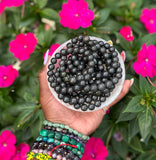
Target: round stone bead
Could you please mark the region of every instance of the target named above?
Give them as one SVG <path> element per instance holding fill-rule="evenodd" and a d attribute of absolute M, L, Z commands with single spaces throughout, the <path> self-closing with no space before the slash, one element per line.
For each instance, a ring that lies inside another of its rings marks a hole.
<path fill-rule="evenodd" d="M 59 132 L 56 132 L 54 136 L 55 139 L 60 140 L 62 136 Z"/>
<path fill-rule="evenodd" d="M 82 112 L 83 111 L 86 111 L 87 109 L 88 108 L 86 104 L 83 104 L 81 107 Z"/>
<path fill-rule="evenodd" d="M 46 130 L 42 130 L 38 133 L 43 137 L 44 137 L 48 135 L 48 131 Z"/>
<path fill-rule="evenodd" d="M 69 140 L 69 136 L 65 135 L 62 136 L 62 141 L 64 142 L 68 142 Z"/>

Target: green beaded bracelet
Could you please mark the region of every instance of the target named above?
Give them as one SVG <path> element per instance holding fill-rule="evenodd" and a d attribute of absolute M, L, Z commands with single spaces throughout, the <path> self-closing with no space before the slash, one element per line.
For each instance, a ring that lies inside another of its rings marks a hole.
<path fill-rule="evenodd" d="M 45 125 L 56 127 L 64 128 L 68 130 L 70 134 L 71 133 L 72 133 L 76 135 L 86 141 L 88 141 L 89 137 L 90 136 L 85 135 L 81 135 L 83 134 L 73 129 L 66 125 L 57 123 L 50 122 L 46 120 L 42 123 Z"/>

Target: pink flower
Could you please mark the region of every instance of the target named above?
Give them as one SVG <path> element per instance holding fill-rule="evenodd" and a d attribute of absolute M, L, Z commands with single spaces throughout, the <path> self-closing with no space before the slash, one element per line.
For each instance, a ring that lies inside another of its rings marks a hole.
<path fill-rule="evenodd" d="M 9 44 L 10 48 L 10 52 L 12 52 L 17 59 L 18 57 L 20 61 L 23 61 L 28 59 L 31 53 L 35 50 L 35 46 L 37 45 L 37 40 L 34 35 L 33 33 L 28 33 L 26 34 L 21 34 L 17 35 L 15 40 L 12 40 Z"/>
<path fill-rule="evenodd" d="M 91 21 L 94 19 L 94 15 L 93 11 L 88 9 L 88 3 L 83 0 L 68 0 L 68 2 L 62 5 L 62 9 L 59 13 L 60 18 L 61 16 L 60 23 L 65 27 L 67 27 L 71 29 L 78 29 L 80 27 L 86 28 L 90 26 L 91 25 Z"/>
<path fill-rule="evenodd" d="M 17 7 L 23 4 L 25 2 L 23 1 L 28 1 L 26 0 L 5 0 L 6 2 L 6 7 Z"/>
<path fill-rule="evenodd" d="M 81 159 L 82 160 L 105 160 L 106 156 L 107 158 L 108 152 L 105 146 L 104 145 L 103 141 L 99 138 L 97 138 L 91 137 L 88 141 L 85 146 L 85 151 Z"/>
<path fill-rule="evenodd" d="M 148 8 L 146 8 L 142 10 L 142 13 L 140 17 L 141 22 L 144 23 L 145 27 L 148 31 L 150 33 L 155 33 L 156 31 L 156 8 L 152 8 L 150 11 Z"/>
<path fill-rule="evenodd" d="M 25 2 L 23 1 L 28 1 L 26 0 L 0 0 L 0 14 L 4 11 L 5 7 L 17 7 L 23 4 Z"/>
<path fill-rule="evenodd" d="M 1 14 L 4 10 L 6 5 L 5 2 L 5 0 L 0 0 L 0 16 Z"/>
<path fill-rule="evenodd" d="M 123 138 L 120 132 L 119 131 L 117 132 L 112 136 L 117 140 L 115 141 L 119 141 L 119 142 L 123 140 Z"/>
<path fill-rule="evenodd" d="M 134 39 L 133 33 L 132 32 L 131 27 L 127 26 L 124 26 L 126 27 L 122 27 L 120 30 L 120 34 L 125 38 L 125 40 L 129 41 L 133 41 Z"/>
<path fill-rule="evenodd" d="M 6 130 L 2 132 L 0 136 L 0 159 L 3 160 L 11 160 L 11 158 L 15 153 L 16 149 L 15 145 L 16 141 L 16 136 L 15 138 L 14 134 L 13 134 L 8 130 Z"/>
<path fill-rule="evenodd" d="M 134 61 L 133 67 L 135 71 L 138 74 L 142 74 L 140 75 L 144 77 L 148 76 L 152 78 L 154 76 L 156 76 L 156 47 L 153 45 L 149 45 L 147 48 L 146 44 L 143 44 L 142 48 L 138 53 L 137 61 L 135 63 Z"/>
<path fill-rule="evenodd" d="M 56 44 L 58 43 L 51 45 L 50 50 L 48 54 L 48 55 L 52 56 L 55 51 L 60 45 L 61 44 Z M 44 53 L 43 58 L 45 58 L 45 54 L 47 53 Z"/>
<path fill-rule="evenodd" d="M 3 87 L 7 87 L 11 85 L 13 84 L 11 83 L 13 83 L 15 79 L 18 75 L 19 74 L 17 70 L 12 67 L 12 65 L 5 66 L 1 65 L 3 66 L 0 66 L 0 87 L 2 88 Z"/>
<path fill-rule="evenodd" d="M 28 153 L 30 149 L 28 144 L 23 143 L 19 144 L 16 148 L 16 151 L 15 156 L 11 159 L 14 160 L 26 160 L 27 156 L 27 151 Z"/>
<path fill-rule="evenodd" d="M 110 109 L 109 108 L 106 112 L 106 114 L 109 114 L 110 113 Z"/>

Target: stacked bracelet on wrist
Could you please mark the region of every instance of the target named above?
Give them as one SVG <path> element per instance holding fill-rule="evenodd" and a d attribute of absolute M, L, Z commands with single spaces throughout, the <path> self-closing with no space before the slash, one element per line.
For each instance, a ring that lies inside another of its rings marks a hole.
<path fill-rule="evenodd" d="M 34 154 L 33 158 L 34 157 L 39 154 L 40 154 L 40 158 L 42 153 L 44 157 L 46 155 L 47 155 L 47 160 L 50 160 L 48 159 L 49 157 L 48 156 L 51 156 L 52 159 L 63 160 L 80 160 L 84 152 L 85 143 L 88 141 L 89 137 L 90 136 L 83 135 L 75 130 L 66 125 L 57 123 L 53 123 L 45 120 L 43 123 L 43 127 L 42 129 L 39 133 L 40 135 L 33 144 L 32 147 L 32 151 Z M 31 160 L 30 157 L 30 155 L 29 154 L 27 160 Z M 31 156 L 32 158 L 32 153 Z"/>

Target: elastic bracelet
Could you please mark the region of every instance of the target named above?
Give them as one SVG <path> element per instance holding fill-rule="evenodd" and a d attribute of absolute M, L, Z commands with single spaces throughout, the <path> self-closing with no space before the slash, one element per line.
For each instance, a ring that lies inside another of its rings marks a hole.
<path fill-rule="evenodd" d="M 53 158 L 49 156 L 49 155 L 41 153 L 38 153 L 36 154 L 32 152 L 31 152 L 27 154 L 27 160 L 53 160 L 55 159 L 51 159 Z"/>
<path fill-rule="evenodd" d="M 85 141 L 81 138 L 76 135 L 75 135 L 71 133 L 65 132 L 67 133 L 62 132 L 62 130 L 58 130 L 60 131 L 52 129 L 50 130 L 44 129 L 40 131 L 40 136 L 35 140 L 40 140 L 49 141 L 50 143 L 50 138 L 54 138 L 58 140 L 62 139 L 63 142 L 68 142 L 69 139 L 74 139 L 84 147 L 86 142 L 87 141 Z"/>
<path fill-rule="evenodd" d="M 66 125 L 57 123 L 50 122 L 46 120 L 43 122 L 43 126 L 44 125 L 52 126 L 58 128 L 56 127 L 64 128 L 70 131 L 68 132 L 70 133 L 74 133 L 74 134 L 79 136 L 77 137 L 79 137 L 86 141 L 90 138 L 88 137 L 90 136 L 82 135 L 83 134 L 73 129 Z"/>

